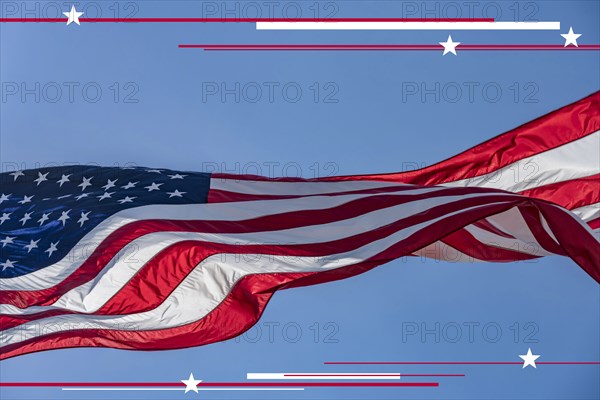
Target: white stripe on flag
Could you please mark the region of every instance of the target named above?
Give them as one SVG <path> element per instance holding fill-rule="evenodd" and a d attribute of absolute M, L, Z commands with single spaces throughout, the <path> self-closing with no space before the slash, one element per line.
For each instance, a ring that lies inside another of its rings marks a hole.
<path fill-rule="evenodd" d="M 572 212 L 584 221 L 587 222 L 591 221 L 595 219 L 600 218 L 600 203 L 596 203 L 594 204 L 588 205 L 571 210 Z"/>
<path fill-rule="evenodd" d="M 469 186 L 487 188 L 494 188 L 514 192 L 519 192 L 554 183 L 591 176 L 599 173 L 598 164 L 600 153 L 600 130 L 582 138 L 553 149 L 523 159 L 487 174 L 457 181 L 444 183 L 443 186 L 456 187 L 465 187 Z"/>
<path fill-rule="evenodd" d="M 302 196 L 338 193 L 392 187 L 406 187 L 411 185 L 393 182 L 373 181 L 361 180 L 363 181 L 335 181 L 311 182 L 261 181 L 228 179 L 224 178 L 213 178 L 211 181 L 211 190 L 220 190 L 238 193 L 257 195 L 287 195 Z"/>

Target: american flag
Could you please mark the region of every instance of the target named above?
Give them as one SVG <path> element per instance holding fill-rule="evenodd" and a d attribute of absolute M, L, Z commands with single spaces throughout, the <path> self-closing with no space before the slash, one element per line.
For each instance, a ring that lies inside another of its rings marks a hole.
<path fill-rule="evenodd" d="M 555 255 L 568 256 L 600 283 L 600 224 L 600 91 L 590 96 L 479 145 L 445 161 L 420 170 L 391 174 L 332 177 L 312 180 L 188 172 L 136 167 L 60 166 L 2 173 L 0 177 L 0 359 L 44 350 L 84 346 L 152 350 L 196 346 L 230 339 L 255 324 L 275 290 L 325 282 L 353 276 L 407 254 L 451 261 L 482 261 L 503 262 Z"/>

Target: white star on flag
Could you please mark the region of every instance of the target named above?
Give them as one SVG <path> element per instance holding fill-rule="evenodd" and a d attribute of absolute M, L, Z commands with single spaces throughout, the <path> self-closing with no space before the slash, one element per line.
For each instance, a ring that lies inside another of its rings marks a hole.
<path fill-rule="evenodd" d="M 58 221 L 61 221 L 63 225 L 63 227 L 65 226 L 67 218 L 68 219 L 70 219 L 70 216 L 67 214 L 72 210 L 68 210 L 67 212 L 63 211 L 60 218 L 58 218 Z"/>
<path fill-rule="evenodd" d="M 129 189 L 135 187 L 137 183 L 140 183 L 138 182 L 133 182 L 135 183 L 129 182 L 128 183 L 128 184 L 124 186 L 121 187 L 124 189 Z"/>
<path fill-rule="evenodd" d="M 50 172 L 43 174 L 40 172 L 38 172 L 38 178 L 33 182 L 37 182 L 37 186 L 39 186 L 40 183 L 49 180 L 46 178 L 49 173 Z"/>
<path fill-rule="evenodd" d="M 71 10 L 67 12 L 63 12 L 63 16 L 64 15 L 68 17 L 67 26 L 74 22 L 78 25 L 80 25 L 79 17 L 83 15 L 85 13 L 83 12 L 79 12 L 76 10 L 74 5 L 73 4 Z"/>
<path fill-rule="evenodd" d="M 173 192 L 167 192 L 168 195 L 169 193 L 169 198 L 176 197 L 183 197 L 183 194 L 187 193 L 185 192 L 181 192 L 177 189 Z"/>
<path fill-rule="evenodd" d="M 30 196 L 24 195 L 24 199 L 18 202 L 19 204 L 23 204 L 30 203 L 32 198 L 36 195 L 32 195 Z"/>
<path fill-rule="evenodd" d="M 133 202 L 133 200 L 137 197 L 131 197 L 127 196 L 124 198 L 117 201 L 121 204 Z"/>
<path fill-rule="evenodd" d="M 98 200 L 101 201 L 107 198 L 111 198 L 112 194 L 116 193 L 114 192 L 106 192 L 101 195 L 102 196 L 96 196 L 100 199 Z"/>
<path fill-rule="evenodd" d="M 575 34 L 572 27 L 570 27 L 569 32 L 565 34 L 561 34 L 561 35 L 565 40 L 565 41 L 564 47 L 566 47 L 570 44 L 572 44 L 576 47 L 578 47 L 577 40 L 583 34 Z"/>
<path fill-rule="evenodd" d="M 2 243 L 2 247 L 3 247 L 7 244 L 12 244 L 14 240 L 17 237 L 12 237 L 6 236 L 0 243 Z"/>
<path fill-rule="evenodd" d="M 77 185 L 78 187 L 82 187 L 82 191 L 84 191 L 87 187 L 93 185 L 89 182 L 94 178 L 92 177 L 89 178 L 83 177 L 83 180 L 81 184 Z"/>
<path fill-rule="evenodd" d="M 28 250 L 27 253 L 30 253 L 32 249 L 37 248 L 39 248 L 38 247 L 37 243 L 42 239 L 39 239 L 35 241 L 31 239 L 29 245 L 24 246 L 24 248 L 26 248 Z"/>
<path fill-rule="evenodd" d="M 2 217 L 0 217 L 0 225 L 6 221 L 6 220 L 10 220 L 10 215 L 13 213 L 3 213 Z"/>
<path fill-rule="evenodd" d="M 190 373 L 188 380 L 182 380 L 180 381 L 186 385 L 185 393 L 190 392 L 188 391 L 193 391 L 198 394 L 198 390 L 197 385 L 203 381 L 199 380 L 196 380 L 193 375 L 193 373 Z"/>
<path fill-rule="evenodd" d="M 60 180 L 55 183 L 58 183 L 61 188 L 63 184 L 70 181 L 69 178 L 72 174 L 66 175 L 62 174 L 62 176 Z"/>
<path fill-rule="evenodd" d="M 102 186 L 103 189 L 107 190 L 111 188 L 116 186 L 115 183 L 116 183 L 118 179 L 112 180 L 108 179 L 108 181 L 106 185 Z"/>
<path fill-rule="evenodd" d="M 24 176 L 24 173 L 21 171 L 18 171 L 8 174 L 11 175 L 14 177 L 14 181 L 16 181 L 19 176 Z"/>
<path fill-rule="evenodd" d="M 541 356 L 539 355 L 533 355 L 531 350 L 529 347 L 527 354 L 525 355 L 520 355 L 518 356 L 524 360 L 524 364 L 522 368 L 525 368 L 530 365 L 536 368 L 535 360 L 539 358 Z"/>
<path fill-rule="evenodd" d="M 49 213 L 43 213 L 42 217 L 36 222 L 39 222 L 40 224 L 40 226 L 46 221 L 49 219 L 49 214 L 50 216 L 51 212 Z"/>
<path fill-rule="evenodd" d="M 447 55 L 445 54 L 450 53 L 457 55 L 456 51 L 456 47 L 462 42 L 453 42 L 451 37 L 449 34 L 448 40 L 445 42 L 439 42 L 439 44 L 443 46 L 444 50 L 443 55 Z"/>
<path fill-rule="evenodd" d="M 14 262 L 8 259 L 5 262 L 0 264 L 1 267 L 2 265 L 2 271 L 3 271 L 8 268 L 14 268 Z"/>
<path fill-rule="evenodd" d="M 30 219 L 31 219 L 31 216 L 32 212 L 28 213 L 25 213 L 23 217 L 18 221 L 21 222 L 22 222 L 22 226 L 24 226 L 26 222 Z"/>
<path fill-rule="evenodd" d="M 56 247 L 59 242 L 55 242 L 57 243 L 51 243 L 50 247 L 46 250 L 43 252 L 47 252 L 49 253 L 48 257 L 51 257 L 53 252 L 57 251 L 58 250 L 57 247 Z"/>
<path fill-rule="evenodd" d="M 86 212 L 88 213 L 81 212 L 81 216 L 79 220 L 76 222 L 80 224 L 80 227 L 82 227 L 85 222 L 89 220 L 88 216 L 90 213 L 90 211 Z"/>
<path fill-rule="evenodd" d="M 158 184 L 154 182 L 151 182 L 153 183 L 149 186 L 144 187 L 150 192 L 156 190 L 160 190 L 160 186 L 164 184 L 162 183 L 160 183 Z"/>

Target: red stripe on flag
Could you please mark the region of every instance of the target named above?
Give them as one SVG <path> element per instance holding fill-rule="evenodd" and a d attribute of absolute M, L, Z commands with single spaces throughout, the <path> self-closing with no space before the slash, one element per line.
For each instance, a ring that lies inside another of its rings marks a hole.
<path fill-rule="evenodd" d="M 459 230 L 443 238 L 442 242 L 456 249 L 469 256 L 479 260 L 493 260 L 501 262 L 519 261 L 535 259 L 540 257 L 521 252 L 517 249 L 511 250 L 484 244 L 476 239 L 472 234 L 465 230 Z M 533 247 L 528 250 L 534 250 Z"/>
<path fill-rule="evenodd" d="M 560 182 L 550 184 L 527 190 L 520 192 L 521 195 L 545 200 L 555 203 L 570 210 L 600 202 L 600 173 L 592 176 Z"/>

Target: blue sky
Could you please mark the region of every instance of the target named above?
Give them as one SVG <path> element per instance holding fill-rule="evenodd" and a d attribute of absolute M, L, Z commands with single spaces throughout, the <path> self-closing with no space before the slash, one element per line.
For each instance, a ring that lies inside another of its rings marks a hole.
<path fill-rule="evenodd" d="M 429 165 L 600 89 L 600 52 L 464 52 L 443 57 L 441 52 L 207 52 L 177 49 L 179 43 L 391 43 L 428 44 L 444 41 L 450 32 L 257 32 L 251 24 L 43 24 L 0 24 L 0 160 L 3 171 L 59 164 L 138 165 L 200 171 L 214 170 L 311 177 L 338 174 L 389 172 Z M 0 362 L 1 381 L 179 381 L 191 373 L 206 381 L 243 381 L 247 372 L 341 372 L 466 373 L 464 378 L 440 378 L 440 388 L 356 389 L 314 389 L 301 393 L 205 393 L 200 395 L 165 393 L 68 393 L 55 389 L 3 389 L 1 399 L 91 398 L 320 399 L 452 398 L 457 399 L 594 399 L 600 397 L 599 366 L 540 366 L 536 369 L 513 366 L 325 366 L 324 361 L 364 360 L 397 361 L 518 361 L 530 346 L 540 361 L 600 361 L 600 287 L 569 259 L 552 257 L 540 261 L 503 264 L 454 264 L 418 259 L 401 259 L 349 280 L 276 293 L 257 327 L 241 338 L 199 348 L 159 352 L 134 352 L 105 349 L 71 349 L 34 354 Z M 598 1 L 548 1 L 520 2 L 479 2 L 474 17 L 493 17 L 499 9 L 500 20 L 529 19 L 561 22 L 561 32 L 451 32 L 454 40 L 466 43 L 562 44 L 569 26 L 582 35 L 579 44 L 600 44 Z M 134 11 L 136 17 L 210 17 L 211 10 L 239 10 L 238 17 L 255 17 L 239 2 L 147 1 L 118 3 L 98 1 L 78 3 L 92 16 L 113 17 L 117 8 L 122 16 Z M 316 4 L 322 12 L 334 12 L 336 17 L 407 17 L 414 4 L 419 11 L 440 9 L 436 17 L 453 17 L 445 2 L 341 1 Z M 315 2 L 277 2 L 274 17 L 285 17 L 282 10 L 302 9 L 302 17 L 313 17 Z M 35 16 L 52 17 L 54 4 L 68 10 L 66 3 L 27 3 Z M 13 12 L 25 12 L 23 2 L 2 2 L 2 17 Z M 440 335 L 406 335 L 407 328 L 439 329 Z M 462 337 L 454 341 L 452 328 L 460 326 Z M 407 89 L 418 87 L 418 95 L 409 95 Z M 421 97 L 422 88 L 435 92 Z M 222 88 L 234 91 L 221 97 Z M 467 327 L 474 326 L 472 341 Z"/>

